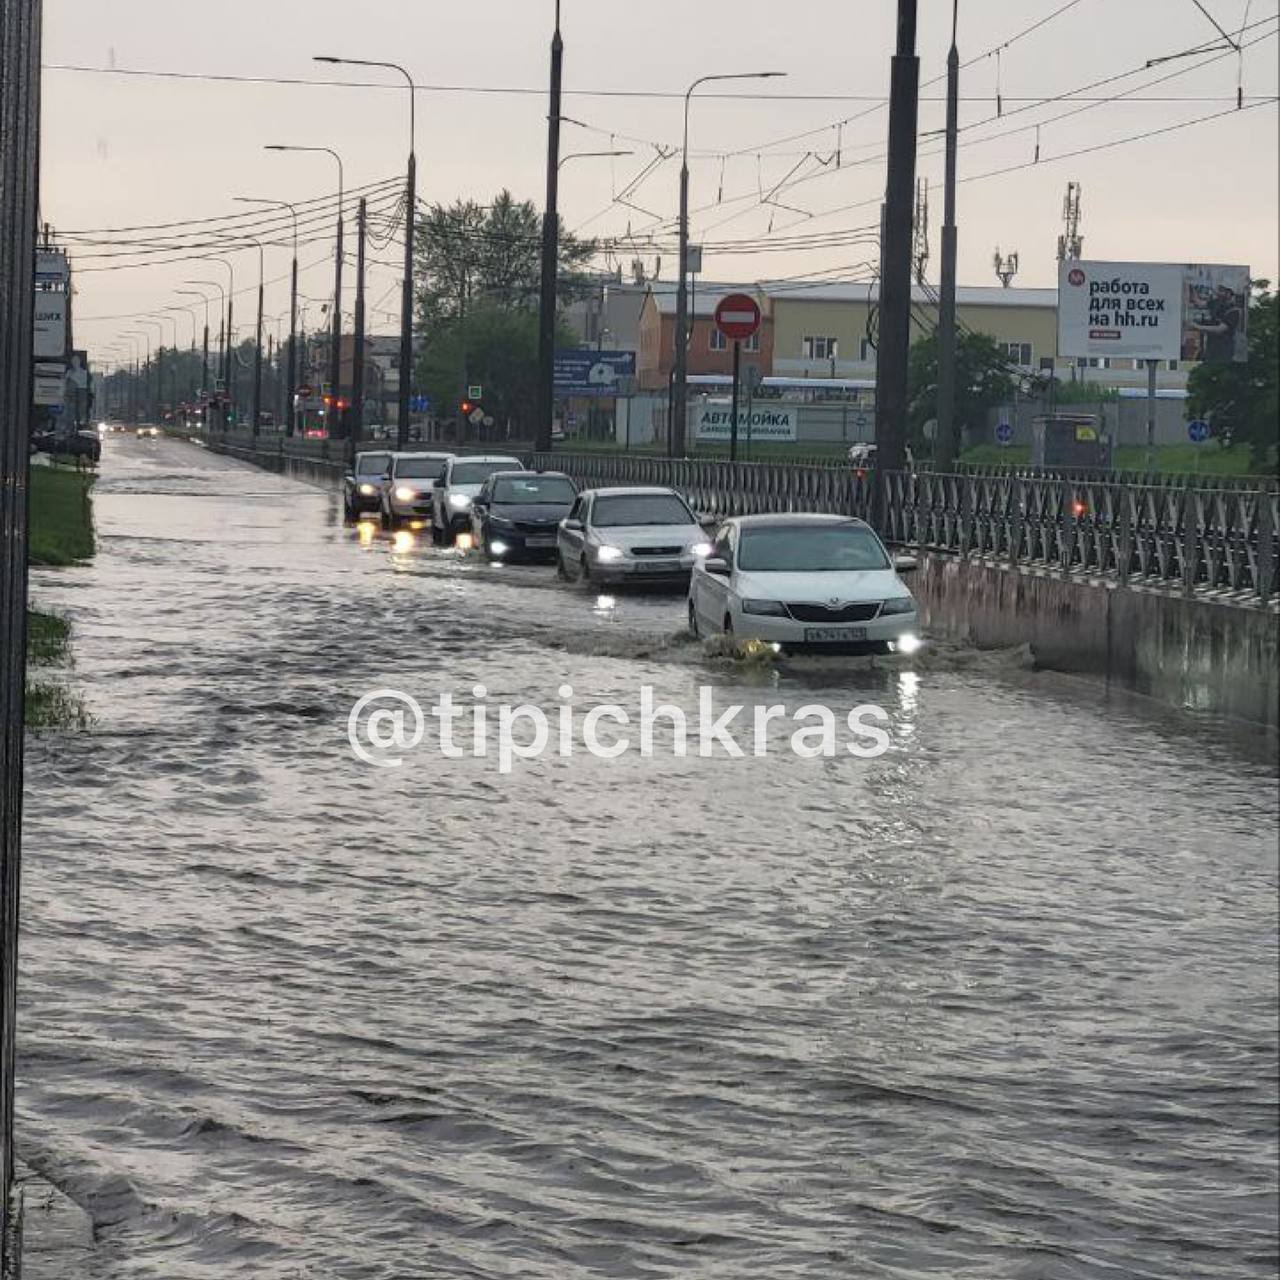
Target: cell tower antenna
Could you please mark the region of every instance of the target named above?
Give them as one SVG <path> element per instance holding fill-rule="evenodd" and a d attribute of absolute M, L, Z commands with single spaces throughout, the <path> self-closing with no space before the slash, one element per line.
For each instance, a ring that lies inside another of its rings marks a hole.
<path fill-rule="evenodd" d="M 1017 274 L 1019 263 L 1018 253 L 1014 251 L 1004 256 L 997 245 L 993 260 L 995 272 L 1004 288 L 1009 288 L 1013 279 Z"/>
<path fill-rule="evenodd" d="M 927 265 L 930 256 L 929 237 L 928 180 L 920 177 L 916 183 L 915 210 L 914 214 L 912 255 L 913 271 L 917 284 L 924 285 Z"/>
<path fill-rule="evenodd" d="M 1080 232 L 1081 209 L 1080 204 L 1081 188 L 1078 182 L 1072 181 L 1068 183 L 1063 205 L 1064 233 L 1058 238 L 1058 261 L 1072 261 L 1080 259 L 1083 248 L 1083 237 Z"/>

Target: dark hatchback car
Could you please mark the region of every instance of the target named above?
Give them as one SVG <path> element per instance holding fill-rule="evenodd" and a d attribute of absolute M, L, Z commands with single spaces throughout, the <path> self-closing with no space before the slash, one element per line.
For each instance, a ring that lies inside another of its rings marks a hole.
<path fill-rule="evenodd" d="M 31 452 L 41 452 L 56 456 L 84 457 L 95 463 L 101 458 L 101 442 L 97 432 L 86 430 L 82 431 L 61 429 L 42 431 L 32 435 L 30 443 Z"/>
<path fill-rule="evenodd" d="M 567 475 L 557 472 L 504 471 L 491 474 L 473 502 L 471 514 L 472 530 L 476 545 L 485 555 L 494 559 L 540 558 L 555 559 L 557 526 L 569 512 L 577 496 L 577 487 Z"/>

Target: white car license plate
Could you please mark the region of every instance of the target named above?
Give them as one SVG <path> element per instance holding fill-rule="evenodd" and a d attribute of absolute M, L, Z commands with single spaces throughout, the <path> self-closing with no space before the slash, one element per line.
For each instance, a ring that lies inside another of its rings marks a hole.
<path fill-rule="evenodd" d="M 531 535 L 526 537 L 525 542 L 527 547 L 532 548 L 551 548 L 556 546 L 556 537 L 553 535 Z"/>
<path fill-rule="evenodd" d="M 805 642 L 809 643 L 852 642 L 866 640 L 866 628 L 862 627 L 834 626 L 836 627 L 822 627 L 806 628 L 804 634 Z"/>
<path fill-rule="evenodd" d="M 674 573 L 680 571 L 681 567 L 679 560 L 654 560 L 640 562 L 639 567 L 640 571 L 648 573 Z"/>

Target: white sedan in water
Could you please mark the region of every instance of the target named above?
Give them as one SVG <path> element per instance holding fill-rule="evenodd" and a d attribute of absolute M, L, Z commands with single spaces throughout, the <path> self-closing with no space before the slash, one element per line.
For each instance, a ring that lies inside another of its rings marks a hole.
<path fill-rule="evenodd" d="M 875 532 L 864 521 L 836 515 L 782 514 L 741 517 L 729 520 L 716 531 L 711 554 L 697 563 L 691 577 L 688 610 L 690 630 L 696 635 L 721 633 L 739 639 L 756 639 L 786 647 L 831 652 L 914 653 L 919 647 L 917 604 L 898 574 L 916 568 L 914 558 L 892 558 Z"/>
<path fill-rule="evenodd" d="M 621 487 L 589 490 L 579 494 L 568 517 L 560 522 L 557 540 L 557 568 L 561 577 L 596 583 L 651 582 L 683 586 L 698 558 L 710 552 L 710 543 L 685 499 L 671 489 L 656 487 Z"/>

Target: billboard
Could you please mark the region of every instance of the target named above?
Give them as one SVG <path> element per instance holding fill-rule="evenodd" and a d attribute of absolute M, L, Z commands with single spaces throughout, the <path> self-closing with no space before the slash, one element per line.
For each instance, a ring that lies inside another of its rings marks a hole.
<path fill-rule="evenodd" d="M 35 294 L 34 348 L 33 355 L 35 359 L 64 359 L 66 354 L 66 310 L 67 294 L 37 290 Z"/>
<path fill-rule="evenodd" d="M 749 409 L 740 405 L 738 415 L 738 440 L 767 441 L 794 441 L 796 437 L 796 405 L 755 404 Z M 706 401 L 696 408 L 695 439 L 728 442 L 731 438 L 732 411 L 730 402 Z"/>
<path fill-rule="evenodd" d="M 554 358 L 554 385 L 556 394 L 563 396 L 616 396 L 624 393 L 621 387 L 622 379 L 634 379 L 636 368 L 636 354 L 630 351 L 597 350 L 592 348 L 556 351 Z"/>
<path fill-rule="evenodd" d="M 65 397 L 66 367 L 60 363 L 36 363 L 34 367 L 33 392 L 33 403 L 39 406 L 63 405 Z"/>
<path fill-rule="evenodd" d="M 1070 357 L 1098 357 L 1200 361 L 1242 361 L 1247 359 L 1248 266 L 1230 265 L 1067 261 L 1060 263 L 1058 302 L 1058 355 Z"/>

